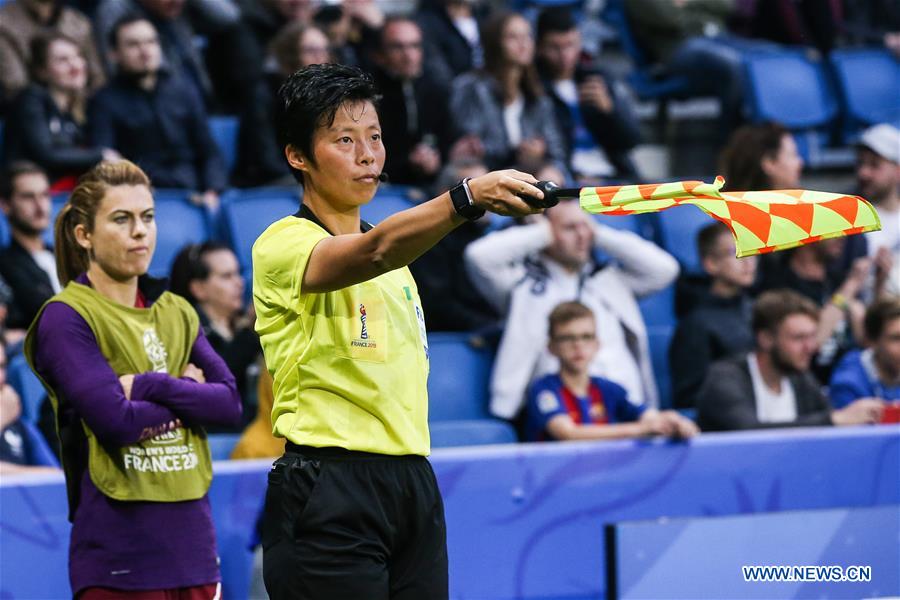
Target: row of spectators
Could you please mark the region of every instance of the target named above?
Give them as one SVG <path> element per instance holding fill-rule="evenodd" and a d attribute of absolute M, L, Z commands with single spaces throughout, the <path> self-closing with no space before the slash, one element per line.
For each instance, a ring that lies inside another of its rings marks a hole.
<path fill-rule="evenodd" d="M 532 23 L 523 16 L 466 0 L 429 0 L 410 15 L 386 17 L 375 0 L 352 0 L 321 5 L 311 0 L 111 0 L 72 2 L 94 17 L 92 21 L 60 0 L 10 0 L 0 10 L 0 92 L 7 114 L 5 160 L 29 159 L 48 169 L 55 189 L 68 189 L 76 176 L 101 159 L 119 155 L 139 163 L 158 186 L 194 189 L 199 200 L 212 206 L 227 185 L 255 186 L 290 181 L 276 133 L 274 92 L 286 75 L 305 65 L 329 60 L 357 65 L 375 74 L 384 96 L 381 112 L 390 175 L 394 183 L 433 186 L 443 167 L 459 157 L 476 157 L 491 169 L 513 166 L 532 172 L 550 164 L 567 179 L 638 178 L 629 151 L 642 140 L 629 91 L 588 48 L 597 44 L 583 38 L 580 25 L 566 8 L 545 10 Z M 722 141 L 740 122 L 743 97 L 741 53 L 782 43 L 805 44 L 826 51 L 840 43 L 878 42 L 900 53 L 900 11 L 891 0 L 840 3 L 769 0 L 626 0 L 625 7 L 639 42 L 661 72 L 688 78 L 692 95 L 714 95 L 720 99 Z M 236 168 L 229 174 L 205 124 L 208 113 L 238 114 L 241 123 Z"/>
<path fill-rule="evenodd" d="M 601 224 L 570 200 L 527 220 L 485 235 L 486 220 L 464 224 L 413 265 L 429 328 L 500 333 L 491 387 L 491 412 L 501 418 L 520 421 L 529 439 L 626 436 L 653 433 L 692 435 L 696 428 L 675 413 L 652 411 L 661 404 L 651 361 L 647 329 L 637 300 L 676 283 L 679 323 L 669 350 L 675 408 L 697 409 L 700 427 L 710 430 L 798 425 L 855 424 L 879 421 L 889 402 L 900 401 L 900 143 L 900 131 L 888 124 L 867 129 L 858 148 L 858 190 L 875 205 L 884 229 L 866 235 L 827 240 L 764 258 L 735 259 L 735 244 L 728 227 L 716 222 L 699 231 L 697 242 L 704 275 L 680 274 L 676 259 L 645 238 Z M 260 346 L 253 329 L 254 314 L 243 307 L 244 285 L 235 254 L 225 245 L 211 242 L 186 247 L 175 259 L 168 286 L 196 306 L 207 338 L 235 375 L 244 401 L 243 429 L 255 418 L 250 447 L 272 448 L 266 415 L 271 404 L 271 380 L 259 362 Z M 0 254 L 0 274 L 4 278 L 4 336 L 12 351 L 38 309 L 59 287 L 53 256 L 43 241 L 50 214 L 49 180 L 35 164 L 17 163 L 1 178 L 0 203 L 12 230 L 12 245 Z M 774 124 L 739 129 L 724 155 L 727 169 L 767 186 L 796 184 L 802 166 L 789 133 Z M 640 427 L 578 429 L 579 424 L 612 424 L 622 420 L 639 422 Z M 484 164 L 462 163 L 456 176 L 474 176 L 486 171 Z M 260 390 L 253 389 L 254 374 L 260 374 Z M 44 428 L 53 440 L 52 420 Z M 755 148 L 755 163 L 745 154 Z M 830 384 L 830 400 L 822 389 Z"/>

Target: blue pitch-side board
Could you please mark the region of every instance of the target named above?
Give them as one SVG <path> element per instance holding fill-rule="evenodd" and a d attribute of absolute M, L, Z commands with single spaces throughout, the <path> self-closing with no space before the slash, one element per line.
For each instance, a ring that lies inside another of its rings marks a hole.
<path fill-rule="evenodd" d="M 609 540 L 615 562 L 611 569 L 617 576 L 610 586 L 618 592 L 607 596 L 613 600 L 676 600 L 684 598 L 718 600 L 769 598 L 802 598 L 807 599 L 897 597 L 900 587 L 900 505 L 874 507 L 795 511 L 750 515 L 627 522 L 609 526 L 616 532 Z M 746 581 L 743 568 L 755 566 L 828 567 L 828 571 L 802 571 L 800 577 L 810 579 L 828 577 L 828 581 L 798 580 L 796 574 L 789 575 L 794 581 Z M 847 581 L 833 581 L 838 574 L 849 577 Z M 862 577 L 855 567 L 870 569 Z"/>
<path fill-rule="evenodd" d="M 451 596 L 458 600 L 544 599 L 592 599 L 605 597 L 604 526 L 611 523 L 649 519 L 741 515 L 817 509 L 900 506 L 900 426 L 879 426 L 866 428 L 820 429 L 704 435 L 689 444 L 627 441 L 602 443 L 534 444 L 436 450 L 431 458 L 445 499 L 450 559 Z M 25 482 L 22 478 L 5 477 L 0 485 L 0 599 L 61 598 L 68 596 L 66 558 L 69 529 L 62 477 L 44 476 Z M 268 461 L 216 462 L 216 474 L 210 494 L 221 552 L 225 598 L 246 598 L 250 554 L 245 548 L 262 502 Z M 900 532 L 885 532 L 896 540 Z"/>

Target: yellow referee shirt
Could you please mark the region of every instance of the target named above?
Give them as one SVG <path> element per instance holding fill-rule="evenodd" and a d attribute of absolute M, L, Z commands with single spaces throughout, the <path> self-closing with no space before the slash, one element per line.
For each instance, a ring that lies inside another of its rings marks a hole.
<path fill-rule="evenodd" d="M 253 245 L 253 294 L 257 317 L 256 325 L 268 368 L 274 379 L 273 433 L 299 445 L 331 447 L 393 455 L 428 455 L 430 448 L 427 415 L 428 348 L 422 309 L 414 280 L 406 266 L 370 280 L 328 293 L 306 293 L 301 289 L 302 277 L 313 248 L 322 239 L 331 235 L 304 204 L 297 214 L 274 222 Z"/>

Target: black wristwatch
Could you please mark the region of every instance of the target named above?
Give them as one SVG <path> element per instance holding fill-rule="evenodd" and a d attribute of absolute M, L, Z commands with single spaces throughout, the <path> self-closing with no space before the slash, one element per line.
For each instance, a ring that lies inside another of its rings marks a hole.
<path fill-rule="evenodd" d="M 470 221 L 474 221 L 484 216 L 486 211 L 478 208 L 474 205 L 470 189 L 467 182 L 472 178 L 467 177 L 449 191 L 454 208 L 459 215 Z"/>

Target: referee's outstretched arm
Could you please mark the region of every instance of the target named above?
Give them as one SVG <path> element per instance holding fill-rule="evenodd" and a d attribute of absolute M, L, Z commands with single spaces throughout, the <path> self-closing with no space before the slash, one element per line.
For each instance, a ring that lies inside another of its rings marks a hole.
<path fill-rule="evenodd" d="M 371 279 L 383 273 L 408 265 L 455 228 L 466 221 L 455 209 L 448 191 L 432 200 L 392 215 L 366 233 L 339 235 L 321 240 L 312 251 L 302 281 L 302 288 L 309 293 L 328 292 Z M 541 212 L 524 201 L 516 193 L 542 198 L 542 192 L 531 184 L 537 181 L 529 174 L 514 170 L 490 172 L 467 182 L 474 208 L 502 215 L 520 216 Z"/>

